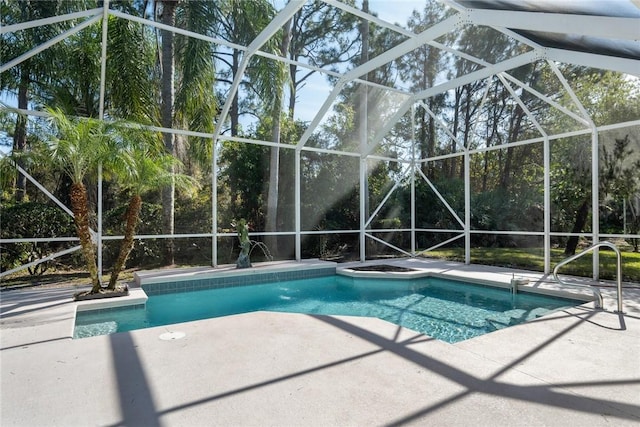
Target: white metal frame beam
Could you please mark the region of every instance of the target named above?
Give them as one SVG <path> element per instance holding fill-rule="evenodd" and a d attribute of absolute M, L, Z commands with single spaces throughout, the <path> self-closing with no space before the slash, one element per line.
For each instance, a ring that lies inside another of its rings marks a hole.
<path fill-rule="evenodd" d="M 361 65 L 345 73 L 342 78 L 338 81 L 318 112 L 302 136 L 298 144 L 299 147 L 303 147 L 316 129 L 322 119 L 344 86 L 346 84 L 396 59 L 401 56 L 410 52 L 418 48 L 427 42 L 433 40 L 442 35 L 450 31 L 460 24 L 460 17 L 455 15 L 429 28 L 413 38 L 407 40 Z M 406 102 L 402 105 L 406 107 L 400 117 L 410 108 L 411 102 Z M 384 136 L 388 131 L 381 132 Z"/>
<path fill-rule="evenodd" d="M 397 111 L 388 121 L 386 125 L 382 128 L 377 137 L 372 141 L 368 154 L 370 154 L 384 137 L 411 107 L 417 100 L 422 100 L 473 82 L 479 80 L 484 79 L 505 71 L 516 68 L 539 59 L 541 59 L 538 51 L 530 51 L 515 57 L 449 81 L 422 91 L 406 101 L 399 107 Z"/>
<path fill-rule="evenodd" d="M 0 26 L 0 34 L 20 31 L 26 29 L 47 25 L 70 20 L 84 18 L 92 16 L 97 16 L 103 14 L 103 8 L 101 7 L 84 11 L 55 16 L 46 18 L 38 19 L 15 24 Z"/>
<path fill-rule="evenodd" d="M 636 41 L 640 39 L 640 27 L 636 18 L 616 17 L 571 14 L 515 11 L 488 9 L 467 9 L 468 18 L 476 25 L 533 31 L 580 35 L 615 39 Z"/>
<path fill-rule="evenodd" d="M 56 36 L 23 54 L 7 63 L 0 66 L 0 73 L 4 72 L 9 69 L 45 50 L 72 35 L 97 22 L 103 18 L 100 14 L 96 16 L 93 16 L 74 27 Z"/>
<path fill-rule="evenodd" d="M 251 58 L 278 30 L 282 28 L 287 21 L 304 5 L 304 0 L 291 0 L 272 20 L 258 35 L 247 48 L 235 76 L 228 94 L 227 99 L 221 111 L 219 121 L 216 126 L 213 137 L 215 142 L 221 133 L 222 128 L 231 107 L 232 102 L 235 97 L 240 84 L 244 77 L 244 73 L 248 65 Z"/>
<path fill-rule="evenodd" d="M 561 63 L 565 63 L 606 70 L 619 72 L 635 76 L 640 77 L 640 60 L 636 60 L 592 53 L 587 53 L 554 48 L 546 48 L 546 58 Z"/>

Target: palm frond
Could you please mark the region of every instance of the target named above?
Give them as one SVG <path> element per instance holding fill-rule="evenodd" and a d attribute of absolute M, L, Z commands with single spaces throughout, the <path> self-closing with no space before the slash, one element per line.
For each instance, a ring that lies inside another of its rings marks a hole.
<path fill-rule="evenodd" d="M 149 77 L 153 74 L 155 48 L 152 39 L 146 32 L 142 25 L 131 21 L 110 16 L 109 23 L 109 46 L 107 62 L 107 79 L 109 83 L 109 100 L 113 115 L 142 123 L 153 123 L 153 117 L 157 117 L 157 104 L 154 100 L 153 80 Z"/>
<path fill-rule="evenodd" d="M 49 163 L 61 170 L 72 179 L 73 183 L 81 183 L 86 176 L 94 172 L 101 163 L 114 156 L 114 148 L 110 141 L 111 135 L 106 132 L 104 122 L 89 118 L 70 118 L 59 109 L 47 109 L 50 116 L 49 120 L 52 127 L 56 132 L 47 143 L 48 149 L 47 154 Z"/>

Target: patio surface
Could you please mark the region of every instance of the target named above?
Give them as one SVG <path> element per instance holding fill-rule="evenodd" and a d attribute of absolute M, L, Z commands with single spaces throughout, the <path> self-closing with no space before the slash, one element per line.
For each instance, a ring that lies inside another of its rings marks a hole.
<path fill-rule="evenodd" d="M 443 426 L 638 425 L 640 421 L 640 290 L 637 286 L 624 289 L 625 316 L 615 313 L 615 288 L 603 288 L 607 311 L 594 310 L 590 303 L 456 344 L 448 344 L 377 319 L 260 312 L 75 340 L 71 340 L 76 304 L 70 300 L 73 288 L 4 291 L 0 296 L 0 425 L 9 426 L 302 426 L 438 425 Z M 558 288 L 542 275 L 528 272 L 423 260 L 385 261 L 443 275 L 464 276 L 507 283 L 514 274 L 531 279 L 531 288 Z M 186 333 L 183 339 L 164 341 L 158 337 L 169 330 Z"/>

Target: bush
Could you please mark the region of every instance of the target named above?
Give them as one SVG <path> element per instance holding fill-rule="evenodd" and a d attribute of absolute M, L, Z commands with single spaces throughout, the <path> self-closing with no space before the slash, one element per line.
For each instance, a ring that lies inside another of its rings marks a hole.
<path fill-rule="evenodd" d="M 75 229 L 72 217 L 59 208 L 41 203 L 27 202 L 13 205 L 3 209 L 0 214 L 0 221 L 2 225 L 0 233 L 3 239 L 36 238 L 75 237 Z M 5 271 L 47 256 L 78 243 L 62 242 L 24 242 L 26 243 L 3 244 L 0 256 L 0 268 Z M 30 275 L 43 274 L 50 266 L 51 262 L 45 262 L 29 268 Z"/>

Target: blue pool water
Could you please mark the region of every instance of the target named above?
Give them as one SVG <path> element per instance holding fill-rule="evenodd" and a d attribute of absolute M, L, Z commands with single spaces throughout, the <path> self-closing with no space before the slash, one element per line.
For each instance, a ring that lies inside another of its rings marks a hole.
<path fill-rule="evenodd" d="M 526 293 L 511 294 L 510 290 L 474 285 L 436 278 L 427 278 L 412 280 L 390 280 L 329 276 L 320 278 L 306 279 L 255 285 L 150 295 L 145 307 L 77 312 L 74 338 L 93 336 L 255 311 L 270 311 L 330 315 L 346 315 L 376 317 L 450 343 L 461 341 L 533 319 L 551 311 L 575 305 L 578 301 Z"/>

